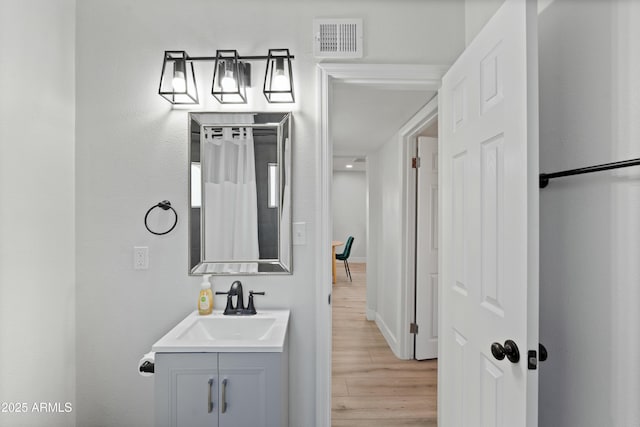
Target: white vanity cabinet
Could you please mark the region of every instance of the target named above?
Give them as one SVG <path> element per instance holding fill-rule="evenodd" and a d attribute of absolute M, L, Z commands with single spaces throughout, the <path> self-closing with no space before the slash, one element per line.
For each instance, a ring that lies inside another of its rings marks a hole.
<path fill-rule="evenodd" d="M 256 352 L 236 353 L 232 352 L 206 353 L 183 352 L 179 353 L 155 353 L 155 418 L 157 427 L 288 427 L 288 353 L 286 348 L 281 352 Z"/>
<path fill-rule="evenodd" d="M 155 410 L 156 426 L 169 426 L 218 427 L 218 353 L 156 353 L 154 378 L 155 386 Z"/>

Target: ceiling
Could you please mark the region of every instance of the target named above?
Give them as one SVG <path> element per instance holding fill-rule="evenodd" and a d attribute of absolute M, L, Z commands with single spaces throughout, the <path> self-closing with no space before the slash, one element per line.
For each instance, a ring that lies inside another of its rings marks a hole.
<path fill-rule="evenodd" d="M 358 172 L 366 172 L 367 164 L 366 156 L 353 154 L 351 155 L 334 155 L 333 160 L 333 171 Z M 418 134 L 418 136 L 433 137 L 438 137 L 438 121 L 435 120 Z"/>
<path fill-rule="evenodd" d="M 333 171 L 359 172 L 366 172 L 366 160 L 364 156 L 333 156 Z"/>
<path fill-rule="evenodd" d="M 330 117 L 334 157 L 334 165 L 338 166 L 343 161 L 352 160 L 357 157 L 364 157 L 369 153 L 374 152 L 386 142 L 422 107 L 435 95 L 435 91 L 399 90 L 352 84 L 337 83 L 333 87 Z"/>

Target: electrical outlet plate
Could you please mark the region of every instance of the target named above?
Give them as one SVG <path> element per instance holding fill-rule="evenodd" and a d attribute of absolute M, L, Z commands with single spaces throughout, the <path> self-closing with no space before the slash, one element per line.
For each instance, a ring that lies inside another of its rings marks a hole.
<path fill-rule="evenodd" d="M 148 269 L 149 258 L 148 251 L 148 247 L 134 247 L 133 256 L 133 265 L 135 270 L 144 270 Z"/>

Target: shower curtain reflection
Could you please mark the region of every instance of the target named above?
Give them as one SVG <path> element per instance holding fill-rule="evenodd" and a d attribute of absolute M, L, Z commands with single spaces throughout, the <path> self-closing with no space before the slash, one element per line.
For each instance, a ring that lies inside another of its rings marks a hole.
<path fill-rule="evenodd" d="M 249 128 L 225 128 L 204 126 L 201 135 L 202 156 L 206 160 L 202 163 L 204 206 L 206 228 L 204 246 L 206 260 L 241 260 L 251 261 L 259 259 L 257 197 L 253 129 Z M 257 262 L 218 265 L 213 272 L 227 272 L 231 271 L 252 273 L 257 271 Z M 233 117 L 236 123 L 252 121 L 252 116 Z"/>

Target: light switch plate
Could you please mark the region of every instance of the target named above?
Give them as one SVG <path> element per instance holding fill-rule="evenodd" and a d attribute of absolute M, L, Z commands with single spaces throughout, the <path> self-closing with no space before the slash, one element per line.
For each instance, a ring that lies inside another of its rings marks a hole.
<path fill-rule="evenodd" d="M 293 224 L 293 245 L 306 245 L 306 222 L 298 222 Z"/>

